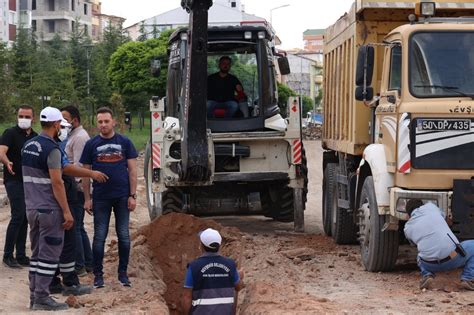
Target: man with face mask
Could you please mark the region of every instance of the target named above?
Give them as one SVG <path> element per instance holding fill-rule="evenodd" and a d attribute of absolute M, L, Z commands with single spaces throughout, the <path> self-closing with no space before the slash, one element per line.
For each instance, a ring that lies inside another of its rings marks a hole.
<path fill-rule="evenodd" d="M 34 310 L 63 310 L 68 308 L 68 304 L 55 302 L 50 296 L 49 286 L 59 264 L 59 260 L 63 245 L 64 231 L 73 228 L 74 221 L 67 200 L 62 174 L 61 151 L 55 139 L 59 134 L 61 129 L 60 124 L 63 118 L 58 108 L 46 107 L 41 111 L 40 116 L 42 131 L 40 135 L 26 142 L 22 150 L 22 169 L 28 222 L 30 227 L 31 255 L 29 276 L 30 296 L 30 307 Z"/>
<path fill-rule="evenodd" d="M 25 253 L 25 248 L 28 223 L 26 217 L 21 161 L 21 150 L 25 142 L 38 135 L 32 128 L 32 123 L 34 120 L 34 111 L 32 107 L 28 105 L 23 105 L 18 108 L 17 115 L 17 125 L 4 131 L 0 141 L 0 160 L 3 164 L 3 170 L 4 182 L 11 209 L 11 218 L 6 233 L 3 262 L 7 266 L 13 268 L 19 268 L 22 266 L 29 266 L 29 259 Z M 16 257 L 13 255 L 16 247 Z"/>

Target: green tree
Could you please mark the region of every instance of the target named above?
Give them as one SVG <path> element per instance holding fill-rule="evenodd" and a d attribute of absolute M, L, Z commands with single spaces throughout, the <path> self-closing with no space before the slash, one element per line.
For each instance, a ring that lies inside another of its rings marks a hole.
<path fill-rule="evenodd" d="M 312 111 L 314 108 L 314 100 L 307 96 L 303 96 L 302 99 L 303 108 L 302 112 L 303 116 L 306 116 L 306 113 Z"/>
<path fill-rule="evenodd" d="M 166 81 L 168 61 L 167 52 L 167 43 L 172 30 L 161 32 L 160 38 L 156 39 L 150 39 L 143 42 L 128 42 L 118 48 L 116 52 L 112 55 L 108 68 L 107 73 L 113 87 L 116 88 L 123 97 L 127 108 L 131 110 L 146 106 L 150 97 L 154 95 L 164 96 L 166 92 Z M 161 73 L 159 77 L 153 77 L 150 73 L 150 64 L 153 59 L 161 59 Z"/>
<path fill-rule="evenodd" d="M 8 121 L 13 118 L 13 116 L 15 109 L 10 101 L 10 96 L 12 93 L 13 86 L 12 85 L 12 74 L 9 65 L 11 57 L 10 52 L 6 47 L 4 43 L 0 42 L 0 122 Z"/>
<path fill-rule="evenodd" d="M 277 83 L 278 93 L 278 104 L 280 108 L 281 115 L 284 117 L 288 116 L 287 115 L 287 109 L 288 101 L 289 97 L 293 96 L 297 96 L 297 93 L 287 86 L 283 84 L 279 83 Z"/>

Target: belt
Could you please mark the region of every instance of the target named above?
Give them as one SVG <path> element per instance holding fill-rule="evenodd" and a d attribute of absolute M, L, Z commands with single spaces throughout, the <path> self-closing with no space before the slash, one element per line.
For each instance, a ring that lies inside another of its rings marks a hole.
<path fill-rule="evenodd" d="M 438 260 L 430 261 L 426 260 L 421 257 L 419 257 L 423 262 L 431 264 L 441 264 L 450 260 L 456 257 L 457 253 L 458 252 L 454 251 L 450 253 L 449 256 L 446 257 L 442 259 Z"/>

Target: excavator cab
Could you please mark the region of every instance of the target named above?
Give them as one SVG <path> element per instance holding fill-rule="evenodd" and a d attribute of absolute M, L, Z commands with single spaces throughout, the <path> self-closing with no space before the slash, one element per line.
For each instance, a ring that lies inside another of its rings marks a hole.
<path fill-rule="evenodd" d="M 207 119 L 207 127 L 213 132 L 265 131 L 265 120 L 276 115 L 280 112 L 277 102 L 277 88 L 276 81 L 277 67 L 273 52 L 272 35 L 265 25 L 242 25 L 244 26 L 220 27 L 209 27 L 208 31 L 207 52 L 207 71 L 201 75 L 203 79 L 210 75 L 219 71 L 219 59 L 223 56 L 228 56 L 231 60 L 232 66 L 230 71 L 242 84 L 244 96 L 240 98 L 236 97 L 238 108 L 234 115 L 227 117 L 225 108 L 217 108 Z M 176 31 L 170 38 L 170 60 L 168 74 L 167 103 L 167 116 L 179 117 L 183 109 L 184 97 L 183 88 L 185 81 L 185 70 L 187 66 L 187 52 L 188 28 L 183 28 Z"/>

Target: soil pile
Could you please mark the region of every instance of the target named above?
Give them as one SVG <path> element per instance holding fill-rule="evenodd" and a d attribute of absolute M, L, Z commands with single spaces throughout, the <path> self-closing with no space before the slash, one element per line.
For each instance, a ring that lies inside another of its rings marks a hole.
<path fill-rule="evenodd" d="M 160 270 L 162 271 L 162 278 L 166 284 L 167 289 L 164 295 L 168 305 L 171 314 L 176 314 L 180 312 L 181 308 L 180 302 L 182 294 L 184 280 L 187 264 L 201 255 L 198 233 L 207 228 L 212 228 L 219 231 L 223 239 L 221 250 L 222 255 L 233 258 L 239 265 L 244 247 L 244 240 L 239 230 L 235 228 L 224 227 L 213 220 L 197 218 L 191 215 L 187 215 L 178 213 L 172 213 L 159 217 L 148 225 L 142 228 L 138 232 L 144 240 L 149 249 L 149 261 Z"/>

